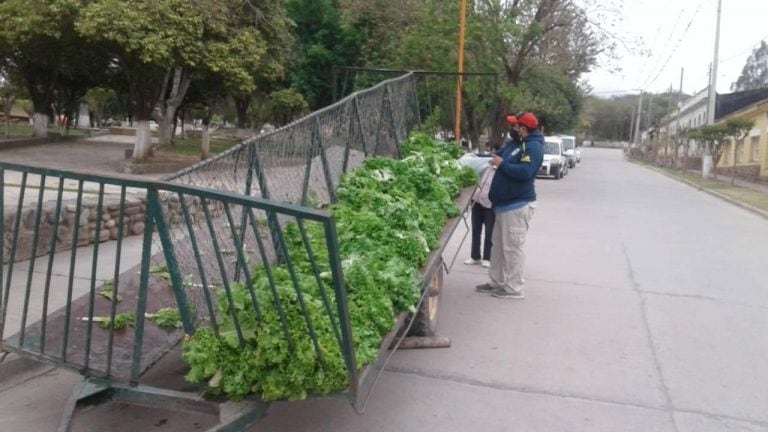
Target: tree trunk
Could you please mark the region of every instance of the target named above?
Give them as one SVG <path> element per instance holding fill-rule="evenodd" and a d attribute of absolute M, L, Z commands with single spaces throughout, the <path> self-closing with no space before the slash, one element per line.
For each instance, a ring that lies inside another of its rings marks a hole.
<path fill-rule="evenodd" d="M 181 127 L 180 136 L 182 139 L 186 139 L 185 119 L 186 115 L 186 111 L 182 111 L 179 116 L 179 117 L 181 121 Z"/>
<path fill-rule="evenodd" d="M 159 99 L 160 103 L 160 109 L 158 114 L 159 142 L 160 146 L 170 144 L 173 134 L 171 129 L 175 121 L 176 112 L 178 108 L 182 103 L 191 82 L 190 78 L 184 72 L 182 68 L 175 68 L 172 78 L 170 71 L 166 73 Z M 170 94 L 168 87 L 170 83 Z"/>
<path fill-rule="evenodd" d="M 467 135 L 469 136 L 470 146 L 470 150 L 484 147 L 484 143 L 480 143 L 480 128 L 479 124 L 473 104 L 469 103 L 464 108 L 467 121 Z"/>
<path fill-rule="evenodd" d="M 495 124 L 495 130 L 497 135 L 490 138 L 491 146 L 499 146 L 505 141 L 504 135 L 509 130 L 510 126 L 506 119 L 507 116 L 511 111 L 508 101 L 502 100 L 500 99 L 497 109 L 496 118 L 492 120 Z"/>
<path fill-rule="evenodd" d="M 149 123 L 149 120 L 136 120 L 136 132 L 135 145 L 133 155 L 133 159 L 139 161 L 145 161 L 151 154 L 152 141 Z"/>
<path fill-rule="evenodd" d="M 711 149 L 711 145 L 707 142 L 705 146 L 705 149 L 702 156 L 702 178 L 707 179 L 711 177 L 712 173 L 710 172 L 714 163 L 712 154 Z M 715 179 L 717 178 L 715 172 Z"/>
<path fill-rule="evenodd" d="M 239 95 L 234 98 L 236 107 L 237 117 L 237 129 L 245 129 L 247 124 L 247 113 L 250 103 L 251 99 L 251 95 Z"/>
<path fill-rule="evenodd" d="M 201 148 L 201 160 L 204 160 L 210 157 L 210 141 L 209 124 L 209 120 L 204 120 L 202 127 Z"/>
<path fill-rule="evenodd" d="M 11 113 L 16 97 L 14 96 L 4 97 L 3 100 L 5 131 L 4 135 L 7 140 L 10 136 L 10 131 L 9 133 L 10 125 L 10 117 Z"/>
<path fill-rule="evenodd" d="M 171 145 L 175 145 L 176 131 L 178 126 L 178 122 L 179 116 L 177 113 L 173 118 L 172 126 L 171 131 Z"/>
<path fill-rule="evenodd" d="M 35 112 L 33 117 L 33 121 L 34 137 L 45 138 L 47 137 L 48 115 L 44 113 Z"/>
<path fill-rule="evenodd" d="M 677 169 L 677 160 L 679 149 L 679 145 L 674 141 L 673 140 L 672 147 L 673 145 L 673 150 L 671 156 L 671 166 L 672 170 Z"/>

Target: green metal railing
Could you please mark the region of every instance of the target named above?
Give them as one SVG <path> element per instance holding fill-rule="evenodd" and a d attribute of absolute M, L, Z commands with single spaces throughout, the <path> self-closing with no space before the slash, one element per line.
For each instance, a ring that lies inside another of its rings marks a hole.
<path fill-rule="evenodd" d="M 0 163 L 0 238 L 5 239 L 0 256 L 0 338 L 3 349 L 79 371 L 84 377 L 136 384 L 141 376 L 187 334 L 192 334 L 201 326 L 210 327 L 218 336 L 223 313 L 216 300 L 225 296 L 232 305 L 234 284 L 240 284 L 248 290 L 249 307 L 261 318 L 260 311 L 267 305 L 259 303 L 251 272 L 256 268 L 268 275 L 271 305 L 280 316 L 284 337 L 289 341 L 309 336 L 319 359 L 323 358 L 312 320 L 302 300 L 308 287 L 296 277 L 293 259 L 286 245 L 286 226 L 293 223 L 298 228 L 308 260 L 349 375 L 350 389 L 356 390 L 358 378 L 334 220 L 327 212 L 245 195 L 161 181 L 142 181 Z M 305 320 L 306 331 L 296 335 L 288 326 L 272 275 L 277 265 L 287 268 Z M 147 315 L 163 307 L 178 307 L 183 328 L 166 330 L 148 322 Z M 307 236 L 307 224 L 320 224 L 325 240 L 321 251 Z M 238 315 L 232 313 L 227 319 L 234 323 L 239 342 L 245 342 Z M 129 317 L 133 314 L 133 322 L 124 330 L 116 328 L 120 317 Z M 320 269 L 330 269 L 331 283 L 322 277 Z M 320 262 L 318 256 L 327 257 L 328 262 Z"/>

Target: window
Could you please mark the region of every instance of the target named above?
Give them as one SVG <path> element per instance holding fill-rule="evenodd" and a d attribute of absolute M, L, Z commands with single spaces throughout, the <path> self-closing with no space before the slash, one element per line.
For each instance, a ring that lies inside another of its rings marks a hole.
<path fill-rule="evenodd" d="M 737 143 L 736 152 L 736 162 L 739 163 L 743 163 L 744 161 L 744 150 L 746 138 Z"/>
<path fill-rule="evenodd" d="M 751 138 L 752 154 L 752 162 L 758 162 L 760 153 L 759 136 L 752 136 Z"/>
<path fill-rule="evenodd" d="M 545 142 L 544 145 L 544 153 L 546 154 L 555 155 L 559 155 L 561 154 L 560 147 L 559 143 L 553 142 Z"/>

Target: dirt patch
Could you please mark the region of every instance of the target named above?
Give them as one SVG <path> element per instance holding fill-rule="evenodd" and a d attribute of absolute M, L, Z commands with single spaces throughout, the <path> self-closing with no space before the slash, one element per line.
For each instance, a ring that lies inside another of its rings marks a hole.
<path fill-rule="evenodd" d="M 183 155 L 158 151 L 146 161 L 138 162 L 130 160 L 125 160 L 123 165 L 125 173 L 136 174 L 166 174 L 175 172 L 192 165 L 200 161 L 199 157 L 188 155 Z"/>
<path fill-rule="evenodd" d="M 133 148 L 133 137 L 103 136 L 90 139 L 86 139 L 70 142 L 60 142 L 36 145 L 28 145 L 0 151 L 0 159 L 4 162 L 48 168 L 111 175 L 135 174 L 155 178 L 165 174 L 172 173 L 181 169 L 199 162 L 199 157 L 184 155 L 173 154 L 160 151 L 146 162 L 136 163 L 125 157 Z"/>

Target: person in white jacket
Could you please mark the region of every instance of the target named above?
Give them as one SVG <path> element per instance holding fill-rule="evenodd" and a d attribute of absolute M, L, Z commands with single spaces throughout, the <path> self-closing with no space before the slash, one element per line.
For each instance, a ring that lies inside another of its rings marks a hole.
<path fill-rule="evenodd" d="M 463 263 L 467 265 L 481 265 L 486 268 L 490 266 L 491 242 L 491 235 L 495 220 L 495 215 L 488 195 L 495 171 L 496 170 L 489 166 L 482 172 L 479 182 L 478 187 L 473 198 L 474 202 L 472 206 L 471 215 L 472 235 L 471 242 L 471 257 Z M 484 237 L 483 241 L 482 254 L 481 252 L 481 237 Z M 484 229 L 485 235 L 482 235 Z"/>

